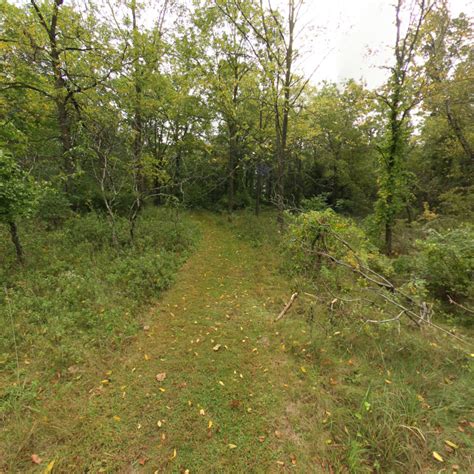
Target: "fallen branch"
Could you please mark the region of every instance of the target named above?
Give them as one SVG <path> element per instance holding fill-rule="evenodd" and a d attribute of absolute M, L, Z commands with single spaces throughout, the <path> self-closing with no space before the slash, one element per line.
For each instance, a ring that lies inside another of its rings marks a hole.
<path fill-rule="evenodd" d="M 296 291 L 291 297 L 290 299 L 278 316 L 275 320 L 275 322 L 279 321 L 280 319 L 284 317 L 287 312 L 288 312 L 296 298 L 297 298 L 298 294 Z"/>
<path fill-rule="evenodd" d="M 452 299 L 450 295 L 447 295 L 450 303 L 455 305 L 459 307 L 465 311 L 470 313 L 473 314 L 474 314 L 474 310 L 463 305 L 459 303 Z"/>

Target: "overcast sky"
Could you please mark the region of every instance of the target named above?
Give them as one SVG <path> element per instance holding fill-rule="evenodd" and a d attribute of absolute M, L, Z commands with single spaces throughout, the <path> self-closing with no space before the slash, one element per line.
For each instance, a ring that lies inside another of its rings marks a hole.
<path fill-rule="evenodd" d="M 364 79 L 370 87 L 380 85 L 384 80 L 386 72 L 379 67 L 391 60 L 391 53 L 388 47 L 394 44 L 394 0 L 306 0 L 305 12 L 301 21 L 308 25 L 304 34 L 311 39 L 301 46 L 306 50 L 302 66 L 306 74 L 310 74 L 319 65 L 312 82 L 326 80 L 338 82 L 349 78 Z M 450 0 L 450 9 L 453 15 L 463 12 L 469 15 L 474 14 L 474 0 Z M 376 51 L 369 55 L 369 48 Z M 278 0 L 284 4 L 284 0 Z"/>

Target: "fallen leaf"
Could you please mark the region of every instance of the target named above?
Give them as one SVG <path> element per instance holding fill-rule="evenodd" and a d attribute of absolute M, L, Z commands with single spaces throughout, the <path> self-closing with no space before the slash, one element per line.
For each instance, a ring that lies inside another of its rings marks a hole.
<path fill-rule="evenodd" d="M 148 354 L 144 354 L 144 358 L 147 362 L 148 361 L 150 360 L 150 356 Z"/>
<path fill-rule="evenodd" d="M 202 416 L 206 415 L 205 414 L 205 410 L 204 409 L 200 409 L 199 414 Z"/>
<path fill-rule="evenodd" d="M 444 441 L 446 445 L 454 449 L 459 449 L 459 446 L 452 442 L 448 440 L 446 440 Z"/>
<path fill-rule="evenodd" d="M 217 344 L 213 347 L 213 351 L 217 351 L 216 352 L 221 348 L 221 344 Z"/>
<path fill-rule="evenodd" d="M 266 437 L 264 436 L 259 436 L 258 439 L 259 442 L 262 443 L 265 441 Z"/>
<path fill-rule="evenodd" d="M 159 382 L 163 382 L 166 378 L 166 373 L 160 373 L 156 375 L 156 380 Z"/>
<path fill-rule="evenodd" d="M 221 386 L 225 386 L 225 384 L 221 381 L 218 382 Z"/>
<path fill-rule="evenodd" d="M 438 452 L 434 451 L 433 450 L 432 454 L 435 459 L 439 462 L 444 462 L 444 460 L 440 454 Z"/>
<path fill-rule="evenodd" d="M 229 445 L 228 443 L 228 448 L 231 449 L 236 449 L 237 447 L 237 445 L 230 443 Z"/>
<path fill-rule="evenodd" d="M 143 466 L 144 465 L 145 465 L 148 460 L 147 458 L 142 458 L 138 461 L 139 463 L 139 464 Z"/>
<path fill-rule="evenodd" d="M 306 373 L 307 372 L 306 368 L 302 366 L 300 369 L 302 373 Z"/>
<path fill-rule="evenodd" d="M 160 429 L 162 427 L 162 423 L 161 420 L 158 420 L 157 425 Z"/>
<path fill-rule="evenodd" d="M 44 469 L 44 474 L 48 474 L 52 472 L 53 468 L 54 468 L 55 460 L 52 460 L 47 466 L 45 470 Z"/>
<path fill-rule="evenodd" d="M 42 459 L 36 454 L 32 454 L 31 457 L 32 462 L 36 464 L 40 464 L 42 463 Z"/>
<path fill-rule="evenodd" d="M 113 416 L 113 419 L 118 422 L 122 420 L 121 419 L 120 416 Z"/>
<path fill-rule="evenodd" d="M 213 425 L 213 422 L 210 420 L 209 419 L 208 425 L 208 429 L 211 429 Z"/>
<path fill-rule="evenodd" d="M 176 447 L 173 451 L 173 453 L 169 459 L 171 460 L 175 459 L 177 455 L 177 452 Z"/>

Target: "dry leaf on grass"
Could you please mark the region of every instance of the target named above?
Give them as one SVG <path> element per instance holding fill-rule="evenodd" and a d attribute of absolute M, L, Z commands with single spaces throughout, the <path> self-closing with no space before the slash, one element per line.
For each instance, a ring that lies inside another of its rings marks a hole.
<path fill-rule="evenodd" d="M 155 377 L 158 382 L 163 382 L 166 378 L 166 373 L 160 373 L 155 376 L 157 377 Z"/>

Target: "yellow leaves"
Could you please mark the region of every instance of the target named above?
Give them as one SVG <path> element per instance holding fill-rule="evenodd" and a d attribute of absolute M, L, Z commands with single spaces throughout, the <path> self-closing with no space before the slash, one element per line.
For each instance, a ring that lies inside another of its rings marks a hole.
<path fill-rule="evenodd" d="M 159 387 L 159 391 L 161 392 L 165 392 L 167 390 L 165 388 L 161 387 Z"/>
<path fill-rule="evenodd" d="M 211 429 L 213 425 L 213 424 L 212 420 L 209 420 L 208 425 L 208 429 Z"/>
<path fill-rule="evenodd" d="M 300 369 L 302 373 L 306 374 L 307 372 L 306 368 L 303 366 L 301 366 Z"/>
<path fill-rule="evenodd" d="M 237 447 L 237 445 L 230 443 L 228 444 L 228 448 L 232 450 L 232 449 L 236 449 Z"/>
<path fill-rule="evenodd" d="M 201 408 L 199 412 L 199 413 L 201 416 L 205 416 L 205 410 Z"/>
<path fill-rule="evenodd" d="M 106 385 L 110 383 L 110 381 L 111 380 L 105 379 L 101 381 L 101 384 Z"/>
<path fill-rule="evenodd" d="M 459 449 L 459 446 L 452 442 L 448 440 L 444 440 L 445 444 L 449 447 L 453 449 Z"/>
<path fill-rule="evenodd" d="M 443 458 L 438 452 L 434 451 L 432 453 L 434 459 L 435 459 L 439 462 L 444 462 L 444 459 Z"/>
<path fill-rule="evenodd" d="M 166 373 L 161 373 L 157 374 L 155 378 L 156 378 L 157 382 L 163 382 L 166 378 Z"/>
<path fill-rule="evenodd" d="M 121 421 L 121 417 L 116 415 L 114 416 L 113 417 L 114 421 L 119 422 Z"/>
<path fill-rule="evenodd" d="M 217 352 L 221 348 L 221 344 L 217 344 L 213 347 L 213 351 Z"/>
<path fill-rule="evenodd" d="M 52 460 L 47 466 L 45 470 L 44 469 L 44 474 L 48 474 L 52 472 L 53 469 L 55 464 L 55 460 Z"/>
<path fill-rule="evenodd" d="M 157 423 L 158 428 L 161 428 L 162 426 L 162 421 L 160 420 L 158 420 Z"/>
<path fill-rule="evenodd" d="M 149 361 L 151 358 L 148 354 L 144 354 L 144 359 L 145 361 Z"/>
<path fill-rule="evenodd" d="M 391 381 L 387 379 L 385 379 L 385 383 L 388 384 L 392 384 L 392 381 Z"/>
<path fill-rule="evenodd" d="M 222 386 L 225 386 L 224 382 L 220 381 L 217 382 Z"/>
<path fill-rule="evenodd" d="M 173 450 L 173 452 L 171 456 L 170 456 L 169 460 L 172 460 L 176 458 L 177 456 L 177 451 L 175 447 Z"/>

